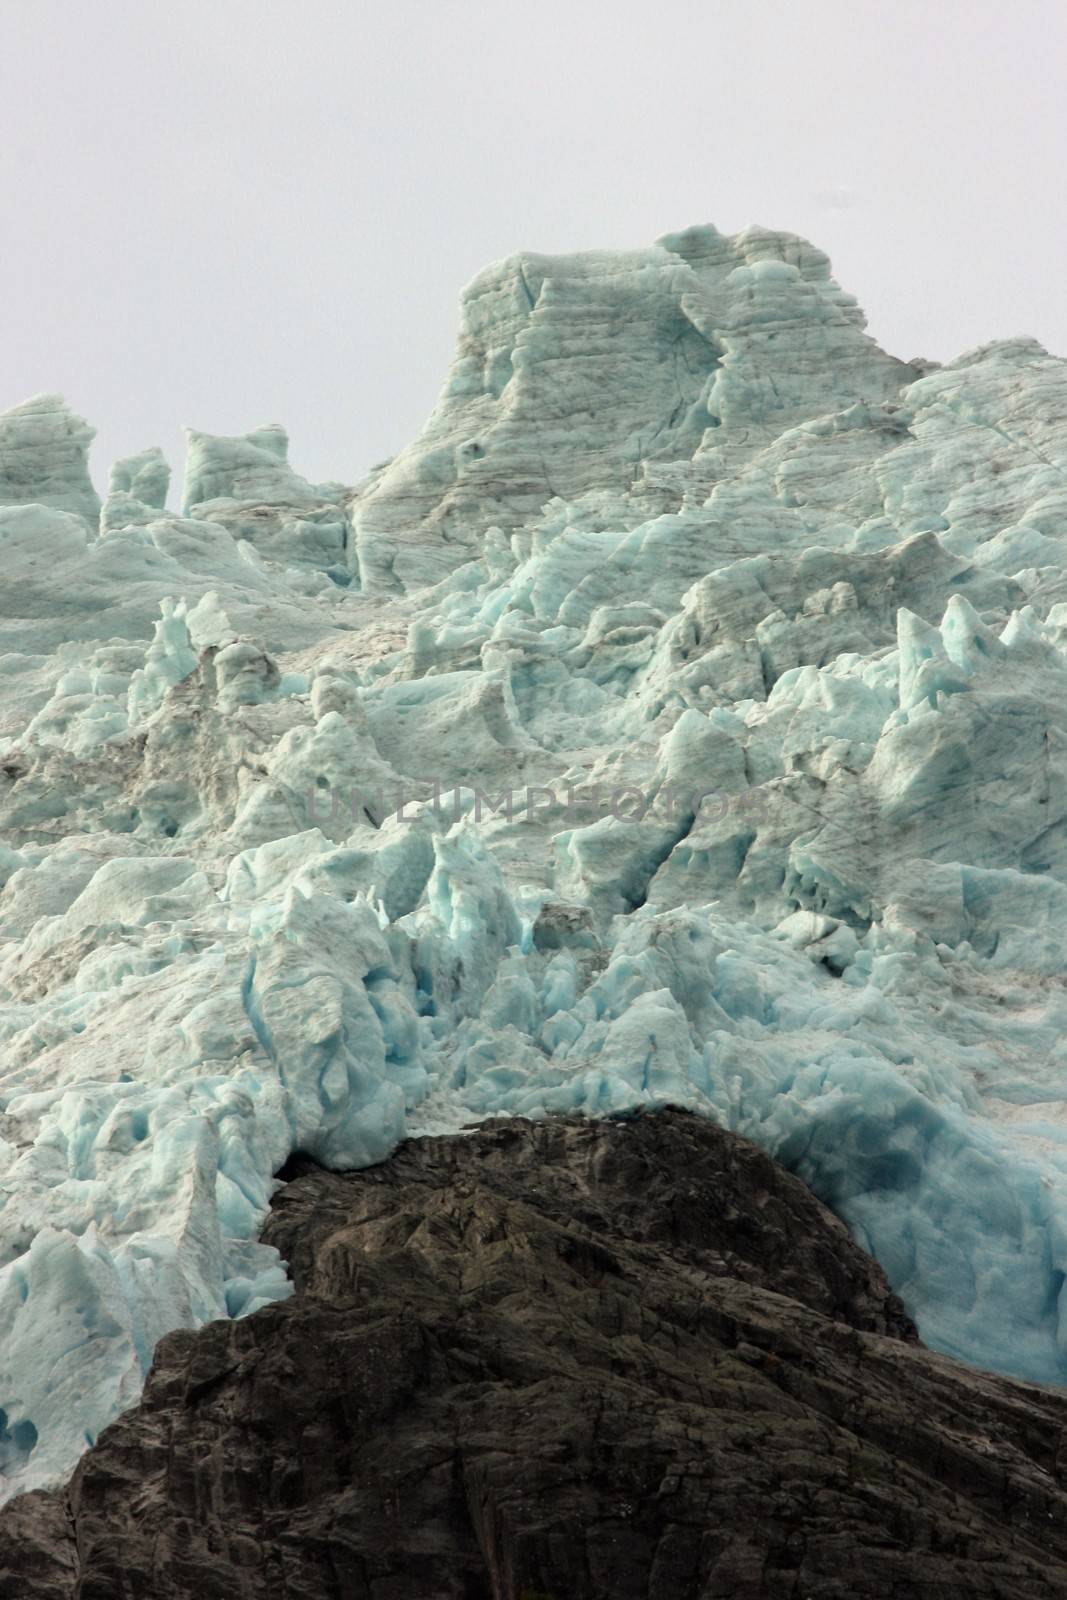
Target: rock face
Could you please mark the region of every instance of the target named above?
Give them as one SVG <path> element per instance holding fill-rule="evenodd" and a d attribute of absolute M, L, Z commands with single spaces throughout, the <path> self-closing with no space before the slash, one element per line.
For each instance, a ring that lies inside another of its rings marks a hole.
<path fill-rule="evenodd" d="M 142 1403 L 111 1426 L 80 1464 L 66 1493 L 21 1496 L 0 1518 L 0 1595 L 28 1600 L 575 1600 L 753 1600 L 814 1595 L 821 1600 L 1007 1600 L 1067 1594 L 1067 1395 L 992 1377 L 925 1351 L 881 1272 L 811 1194 L 755 1147 L 684 1111 L 619 1120 L 495 1121 L 467 1135 L 409 1141 L 383 1166 L 342 1176 L 295 1157 L 266 1232 L 292 1263 L 297 1296 L 245 1319 L 172 1334 L 160 1344 Z"/>

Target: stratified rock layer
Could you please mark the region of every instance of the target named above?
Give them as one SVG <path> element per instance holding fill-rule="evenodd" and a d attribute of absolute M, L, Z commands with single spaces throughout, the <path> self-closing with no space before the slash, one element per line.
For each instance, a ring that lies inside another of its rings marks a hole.
<path fill-rule="evenodd" d="M 340 1176 L 295 1158 L 266 1234 L 291 1260 L 298 1294 L 245 1319 L 172 1334 L 161 1343 L 142 1403 L 111 1426 L 79 1466 L 67 1494 L 22 1496 L 0 1520 L 0 1595 L 33 1600 L 591 1600 L 747 1600 L 815 1595 L 821 1600 L 966 1600 L 1067 1595 L 1067 1395 L 989 1376 L 925 1351 L 879 1269 L 803 1186 L 753 1146 L 687 1112 L 669 1111 L 618 1122 L 500 1120 L 470 1135 L 409 1141 L 382 1167 Z"/>

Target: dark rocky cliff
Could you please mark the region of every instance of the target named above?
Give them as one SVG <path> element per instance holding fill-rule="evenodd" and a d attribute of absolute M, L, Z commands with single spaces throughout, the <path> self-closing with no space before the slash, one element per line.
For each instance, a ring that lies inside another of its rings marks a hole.
<path fill-rule="evenodd" d="M 879 1270 L 805 1188 L 755 1148 L 684 1112 L 617 1121 L 494 1122 L 467 1136 L 411 1140 L 384 1166 L 343 1176 L 294 1160 L 266 1232 L 292 1264 L 297 1295 L 247 1318 L 164 1339 L 141 1404 L 106 1430 L 63 1493 L 26 1495 L 0 1512 L 0 1594 L 7 1600 L 566 1600 L 823 1600 L 1067 1596 L 1067 1395 L 986 1375 L 925 1351 Z"/>

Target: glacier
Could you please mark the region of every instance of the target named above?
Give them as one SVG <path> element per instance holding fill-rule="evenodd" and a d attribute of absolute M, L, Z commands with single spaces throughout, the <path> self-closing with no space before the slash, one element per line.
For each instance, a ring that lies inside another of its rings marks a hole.
<path fill-rule="evenodd" d="M 88 472 L 92 427 L 48 394 L 0 414 L 0 1485 L 4 1497 L 65 1478 L 79 1454 L 140 1392 L 157 1338 L 174 1327 L 247 1314 L 289 1293 L 284 1263 L 258 1239 L 279 1168 L 297 1150 L 337 1168 L 374 1164 L 411 1133 L 454 1132 L 491 1116 L 685 1105 L 753 1139 L 809 1183 L 881 1263 L 933 1347 L 1038 1382 L 1067 1383 L 1067 370 L 1030 337 L 995 341 L 944 365 L 886 355 L 819 250 L 790 233 L 694 227 L 638 252 L 516 256 L 483 272 L 464 293 L 458 350 L 436 407 L 418 439 L 356 486 L 305 481 L 277 424 L 230 439 L 190 430 L 180 515 L 167 508 L 171 469 L 156 447 L 116 464 L 102 502 Z"/>

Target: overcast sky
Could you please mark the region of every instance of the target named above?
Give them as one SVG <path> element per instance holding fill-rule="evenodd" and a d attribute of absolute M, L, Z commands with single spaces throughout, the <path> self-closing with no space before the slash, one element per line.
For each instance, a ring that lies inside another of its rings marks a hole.
<path fill-rule="evenodd" d="M 112 458 L 158 442 L 181 478 L 181 423 L 230 434 L 275 420 L 289 427 L 293 465 L 311 478 L 352 481 L 415 434 L 437 397 L 455 337 L 458 291 L 485 263 L 522 248 L 544 252 L 638 246 L 699 221 L 733 232 L 751 222 L 800 231 L 831 253 L 838 278 L 865 306 L 872 333 L 895 354 L 947 358 L 990 338 L 1028 331 L 1067 355 L 1067 4 L 1061 0 L 538 0 L 29 0 L 0 0 L 0 166 L 4 227 L 0 256 L 0 407 L 55 389 L 99 428 L 94 470 L 101 489 Z"/>

